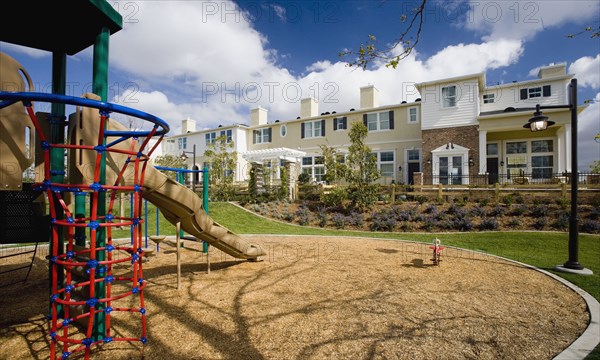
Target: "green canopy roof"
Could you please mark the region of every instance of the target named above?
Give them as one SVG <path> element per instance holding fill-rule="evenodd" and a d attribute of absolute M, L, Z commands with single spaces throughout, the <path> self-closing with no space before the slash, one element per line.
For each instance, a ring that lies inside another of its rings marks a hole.
<path fill-rule="evenodd" d="M 10 25 L 8 21 L 0 21 L 0 40 L 37 49 L 55 52 L 63 52 L 69 55 L 73 55 L 94 44 L 96 38 L 104 27 L 108 28 L 111 35 L 122 29 L 122 17 L 106 0 L 49 1 L 43 0 L 41 1 L 20 1 L 16 7 L 12 7 L 13 12 L 18 7 L 19 12 L 8 15 L 8 8 L 3 15 L 18 19 L 22 25 Z"/>

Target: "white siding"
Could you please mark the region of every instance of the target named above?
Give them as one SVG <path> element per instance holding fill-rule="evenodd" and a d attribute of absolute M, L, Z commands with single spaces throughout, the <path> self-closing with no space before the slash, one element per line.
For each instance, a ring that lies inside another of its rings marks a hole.
<path fill-rule="evenodd" d="M 501 110 L 511 107 L 519 108 L 520 107 L 533 107 L 537 104 L 544 105 L 562 105 L 568 103 L 567 94 L 567 87 L 566 80 L 550 81 L 545 81 L 541 80 L 538 82 L 516 83 L 508 86 L 488 87 L 482 93 L 480 99 L 482 112 Z M 545 85 L 551 85 L 551 96 L 547 97 L 541 97 L 523 100 L 520 100 L 520 90 L 525 88 L 542 87 Z M 483 104 L 483 94 L 495 94 L 495 103 Z"/>
<path fill-rule="evenodd" d="M 479 106 L 479 87 L 477 77 L 471 79 L 461 80 L 455 83 L 442 83 L 427 85 L 421 89 L 422 102 L 421 109 L 421 113 L 422 129 L 432 129 L 461 126 L 476 125 Z M 443 108 L 442 95 L 442 88 L 448 86 L 456 85 L 456 107 Z"/>

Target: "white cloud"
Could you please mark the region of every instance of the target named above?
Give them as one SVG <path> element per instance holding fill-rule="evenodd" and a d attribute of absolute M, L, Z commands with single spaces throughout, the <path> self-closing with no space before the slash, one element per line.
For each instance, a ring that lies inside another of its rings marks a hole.
<path fill-rule="evenodd" d="M 176 7 L 165 1 L 138 2 L 137 23 L 125 23 L 125 28 L 111 37 L 111 68 L 126 72 L 126 78 L 134 79 L 139 86 L 138 92 L 127 94 L 140 102 L 129 105 L 156 115 L 170 122 L 174 132 L 180 125 L 180 120 L 189 117 L 197 121 L 199 128 L 214 127 L 220 124 L 247 123 L 250 108 L 261 106 L 269 109 L 269 121 L 295 119 L 299 114 L 301 98 L 312 96 L 319 100 L 320 112 L 333 111 L 340 112 L 359 107 L 359 87 L 373 83 L 380 91 L 380 105 L 399 103 L 403 100 L 411 101 L 420 96 L 413 87 L 418 82 L 479 72 L 515 64 L 523 52 L 522 41 L 501 39 L 475 44 L 461 44 L 449 46 L 428 58 L 422 58 L 416 50 L 395 69 L 386 68 L 384 62 L 378 62 L 369 70 L 350 68 L 343 62 L 318 61 L 307 67 L 303 75 L 294 75 L 274 61 L 273 50 L 268 48 L 268 40 L 253 28 L 243 13 L 232 2 L 179 2 Z"/>
<path fill-rule="evenodd" d="M 578 85 L 583 86 L 588 86 L 592 88 L 596 89 L 600 87 L 600 53 L 595 58 L 589 56 L 583 57 L 578 59 L 569 66 L 569 73 L 573 74 L 577 77 L 578 81 Z"/>
<path fill-rule="evenodd" d="M 10 43 L 4 42 L 0 42 L 0 50 L 3 51 L 10 50 L 24 54 L 37 59 L 37 58 L 48 57 L 52 55 L 52 53 L 47 51 L 28 47 L 17 45 Z"/>
<path fill-rule="evenodd" d="M 580 171 L 590 171 L 590 166 L 594 160 L 600 160 L 600 143 L 598 143 L 594 140 L 594 136 L 600 133 L 600 93 L 597 93 L 593 103 L 578 116 L 578 158 L 579 160 L 578 167 Z"/>
<path fill-rule="evenodd" d="M 484 34 L 483 40 L 491 40 L 501 38 L 530 40 L 538 33 L 548 28 L 560 26 L 570 22 L 581 23 L 590 20 L 595 19 L 600 11 L 600 2 L 595 0 L 559 1 L 550 0 L 528 1 L 468 0 L 469 10 L 465 17 L 465 28 L 478 31 Z"/>

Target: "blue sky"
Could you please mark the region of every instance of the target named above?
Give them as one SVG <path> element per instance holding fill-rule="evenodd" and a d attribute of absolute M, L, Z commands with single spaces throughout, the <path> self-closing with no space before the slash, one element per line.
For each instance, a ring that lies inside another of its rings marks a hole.
<path fill-rule="evenodd" d="M 596 99 L 580 117 L 580 168 L 586 168 L 591 161 L 600 158 L 600 145 L 588 136 L 600 132 L 600 38 L 593 39 L 586 33 L 571 39 L 565 35 L 578 32 L 589 26 L 600 27 L 600 0 L 553 1 L 485 1 L 465 0 L 443 1 L 429 0 L 421 39 L 415 51 L 395 69 L 386 68 L 383 63 L 374 63 L 366 70 L 349 68 L 338 55 L 341 50 L 357 48 L 371 34 L 377 37 L 377 44 L 383 48 L 397 37 L 405 25 L 400 20 L 401 14 L 408 14 L 418 1 L 315 1 L 224 1 L 110 1 L 124 17 L 124 29 L 111 36 L 110 61 L 110 100 L 158 115 L 171 124 L 173 134 L 178 132 L 181 119 L 189 117 L 197 121 L 198 129 L 234 123 L 248 123 L 250 109 L 259 106 L 269 109 L 269 121 L 295 119 L 299 112 L 299 99 L 308 96 L 318 97 L 320 111 L 344 111 L 359 105 L 359 87 L 372 83 L 379 88 L 381 105 L 413 100 L 419 95 L 410 91 L 413 83 L 485 71 L 488 85 L 534 78 L 538 67 L 552 63 L 565 62 L 569 71 L 577 76 L 579 83 L 579 100 Z M 19 60 L 30 73 L 36 84 L 36 91 L 49 91 L 51 54 L 0 42 L 0 50 Z M 91 48 L 68 59 L 68 93 L 77 96 L 88 90 L 91 82 Z"/>

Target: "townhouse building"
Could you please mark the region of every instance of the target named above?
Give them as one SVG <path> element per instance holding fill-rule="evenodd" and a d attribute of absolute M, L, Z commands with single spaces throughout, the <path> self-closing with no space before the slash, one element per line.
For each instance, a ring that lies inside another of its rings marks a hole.
<path fill-rule="evenodd" d="M 535 105 L 564 105 L 568 103 L 568 84 L 573 76 L 566 73 L 566 64 L 554 64 L 540 68 L 537 79 L 487 86 L 484 72 L 415 84 L 421 97 L 412 102 L 403 101 L 395 104 L 379 104 L 379 90 L 373 85 L 360 87 L 360 106 L 345 111 L 320 113 L 315 98 L 301 99 L 299 115 L 294 119 L 272 121 L 268 117 L 268 110 L 262 107 L 252 108 L 248 125 L 239 123 L 199 131 L 195 131 L 195 121 L 188 119 L 182 121 L 182 133 L 168 138 L 163 143 L 163 153 L 176 155 L 195 147 L 196 159 L 189 159 L 189 167 L 199 169 L 205 165 L 204 151 L 219 135 L 225 135 L 229 141 L 233 141 L 238 155 L 238 163 L 234 173 L 236 182 L 247 181 L 251 164 L 262 164 L 270 180 L 278 180 L 280 166 L 291 165 L 293 178 L 301 172 L 308 173 L 314 182 L 322 182 L 325 173 L 321 145 L 333 146 L 342 154 L 347 153 L 350 142 L 348 132 L 353 122 L 363 122 L 369 130 L 366 142 L 376 156 L 382 184 L 398 183 L 457 184 L 506 182 L 516 178 L 530 180 L 555 178 L 561 173 L 570 171 L 570 140 L 571 136 L 570 113 L 569 109 L 552 109 L 545 112 L 556 124 L 544 131 L 534 132 L 523 127 L 532 116 Z"/>

